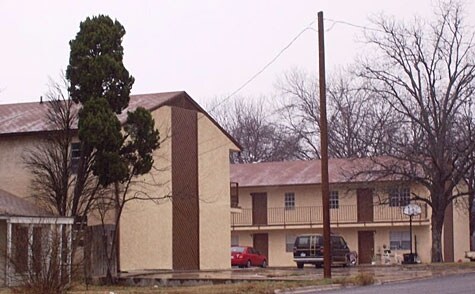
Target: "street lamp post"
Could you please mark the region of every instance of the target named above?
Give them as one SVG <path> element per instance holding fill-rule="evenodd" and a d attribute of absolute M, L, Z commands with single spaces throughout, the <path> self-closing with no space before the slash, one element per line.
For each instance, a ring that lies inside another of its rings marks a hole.
<path fill-rule="evenodd" d="M 417 215 L 421 214 L 421 207 L 415 203 L 411 203 L 403 207 L 403 214 L 409 216 L 410 222 L 410 256 L 408 261 L 406 262 L 411 264 L 415 263 L 415 257 L 412 250 L 413 246 L 412 235 L 412 220 L 413 216 L 417 216 Z"/>

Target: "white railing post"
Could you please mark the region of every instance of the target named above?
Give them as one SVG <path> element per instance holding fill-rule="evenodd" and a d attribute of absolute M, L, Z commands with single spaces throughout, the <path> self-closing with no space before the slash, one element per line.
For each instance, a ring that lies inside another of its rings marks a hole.
<path fill-rule="evenodd" d="M 11 285 L 11 274 L 12 276 L 11 269 L 12 248 L 12 222 L 11 224 L 9 220 L 7 220 L 7 237 L 6 235 L 7 241 L 7 248 L 5 266 L 5 282 L 7 287 Z"/>

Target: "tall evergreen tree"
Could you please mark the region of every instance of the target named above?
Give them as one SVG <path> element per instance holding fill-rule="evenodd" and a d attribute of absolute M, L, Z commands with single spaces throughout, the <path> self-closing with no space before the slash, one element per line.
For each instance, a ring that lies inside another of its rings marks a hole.
<path fill-rule="evenodd" d="M 122 39 L 125 34 L 125 29 L 117 20 L 113 21 L 109 16 L 100 15 L 99 16 L 87 19 L 80 24 L 80 29 L 75 39 L 70 41 L 70 61 L 65 75 L 70 82 L 69 92 L 74 102 L 84 104 L 92 99 L 101 97 L 106 99 L 109 103 L 111 109 L 118 114 L 128 105 L 130 92 L 135 79 L 128 72 L 123 63 L 123 57 L 124 51 L 122 45 Z"/>
<path fill-rule="evenodd" d="M 96 201 L 110 204 L 111 215 L 118 226 L 124 205 L 131 200 L 145 200 L 145 198 L 127 194 L 133 178 L 136 176 L 148 173 L 153 165 L 153 151 L 159 147 L 159 134 L 155 127 L 155 123 L 149 111 L 140 107 L 129 113 L 123 129 L 117 115 L 128 107 L 130 91 L 135 80 L 127 71 L 123 63 L 123 54 L 122 39 L 125 33 L 125 29 L 117 20 L 113 21 L 107 16 L 100 15 L 96 17 L 88 18 L 80 24 L 80 30 L 74 40 L 70 41 L 70 62 L 67 68 L 66 76 L 70 82 L 69 91 L 73 101 L 82 105 L 79 114 L 78 128 L 81 145 L 81 153 L 80 166 L 82 158 L 92 158 L 91 165 L 93 173 L 97 178 L 97 184 L 105 189 L 113 184 L 113 191 L 110 195 L 104 194 Z M 113 280 L 111 270 L 112 260 L 116 254 L 117 234 L 117 229 L 110 244 L 105 240 L 103 245 L 107 255 L 107 280 L 110 284 Z"/>

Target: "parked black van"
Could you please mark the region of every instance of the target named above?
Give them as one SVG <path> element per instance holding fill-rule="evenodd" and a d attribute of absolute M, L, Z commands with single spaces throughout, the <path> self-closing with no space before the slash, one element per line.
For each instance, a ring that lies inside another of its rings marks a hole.
<path fill-rule="evenodd" d="M 305 264 L 312 264 L 316 267 L 321 267 L 323 264 L 323 235 L 319 234 L 308 234 L 304 235 L 299 235 L 295 241 L 293 251 L 293 256 L 298 268 L 303 268 Z M 352 252 L 351 254 L 348 246 L 344 238 L 338 235 L 331 235 L 331 243 L 332 265 L 339 265 L 344 266 L 351 265 L 356 263 L 356 253 Z"/>

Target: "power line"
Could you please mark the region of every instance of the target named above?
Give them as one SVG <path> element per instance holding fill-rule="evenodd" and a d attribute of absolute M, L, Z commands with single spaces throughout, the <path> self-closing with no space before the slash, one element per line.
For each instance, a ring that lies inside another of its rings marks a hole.
<path fill-rule="evenodd" d="M 289 48 L 293 45 L 296 40 L 307 31 L 310 30 L 318 33 L 318 30 L 311 26 L 316 22 L 317 18 L 316 18 L 311 22 L 302 30 L 283 48 L 267 63 L 258 71 L 247 80 L 243 84 L 230 94 L 214 106 L 210 111 L 213 111 L 231 98 L 252 82 L 268 68 L 274 63 L 275 63 L 280 56 Z M 336 24 L 340 24 L 352 27 L 366 31 L 371 31 L 383 33 L 387 33 L 386 31 L 379 29 L 356 24 L 347 21 L 331 19 L 332 18 L 325 18 L 324 20 L 332 23 L 330 27 L 325 31 L 327 32 L 331 31 L 335 26 Z"/>
<path fill-rule="evenodd" d="M 286 46 L 282 49 L 266 64 L 256 73 L 252 76 L 244 83 L 229 95 L 212 108 L 210 111 L 212 111 L 221 105 L 232 97 L 236 94 L 253 81 L 269 67 L 290 47 L 291 47 L 296 40 L 304 33 L 308 30 L 312 30 L 312 25 L 316 22 L 317 18 L 316 18 L 310 23 L 293 38 Z"/>
<path fill-rule="evenodd" d="M 328 31 L 333 28 L 335 24 L 342 24 L 348 26 L 354 27 L 360 29 L 371 31 L 381 32 L 384 33 L 384 31 L 379 29 L 373 28 L 368 27 L 352 23 L 346 21 L 330 19 L 331 18 L 326 18 L 323 20 L 328 21 L 333 23 L 331 27 L 326 31 Z"/>
<path fill-rule="evenodd" d="M 318 33 L 318 30 L 312 27 L 316 22 L 317 18 L 316 18 L 311 22 L 303 29 L 283 48 L 266 64 L 257 72 L 253 75 L 239 87 L 234 91 L 213 107 L 210 111 L 212 111 L 227 101 L 239 92 L 253 81 L 260 75 L 269 67 L 276 62 L 279 57 L 289 48 L 293 45 L 296 40 L 307 31 L 311 30 Z M 324 20 L 332 22 L 332 25 L 325 31 L 331 31 L 336 24 L 341 24 L 358 28 L 362 29 L 382 32 L 381 30 L 373 29 L 375 28 L 370 28 L 344 21 L 325 18 Z"/>

